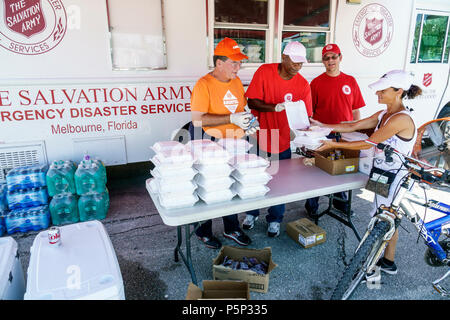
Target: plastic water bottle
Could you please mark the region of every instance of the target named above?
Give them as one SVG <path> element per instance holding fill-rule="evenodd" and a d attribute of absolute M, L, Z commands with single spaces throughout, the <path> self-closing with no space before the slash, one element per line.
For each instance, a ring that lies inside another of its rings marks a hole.
<path fill-rule="evenodd" d="M 107 190 L 101 193 L 91 192 L 85 194 L 81 196 L 78 202 L 78 206 L 80 215 L 80 221 L 95 220 L 101 220 L 106 218 L 106 215 L 109 208 L 109 194 Z"/>
<path fill-rule="evenodd" d="M 7 199 L 8 205 L 11 210 L 22 208 L 33 207 L 48 204 L 48 195 L 46 187 L 40 187 L 34 188 L 24 189 L 12 191 L 8 191 L 7 195 Z"/>
<path fill-rule="evenodd" d="M 8 186 L 8 190 L 12 191 L 15 190 L 33 188 L 46 186 L 46 173 L 48 169 L 48 165 L 33 165 L 35 166 L 21 167 L 15 168 L 9 171 L 6 177 L 6 181 Z"/>
<path fill-rule="evenodd" d="M 94 192 L 101 193 L 105 191 L 106 185 L 106 170 L 102 162 L 98 160 L 93 160 L 88 157 L 90 156 L 85 156 L 85 160 L 81 161 L 75 173 L 75 180 L 76 190 L 78 195 L 82 195 L 90 192 Z"/>
<path fill-rule="evenodd" d="M 70 161 L 56 161 L 51 164 L 46 176 L 46 180 L 48 188 L 48 192 L 50 196 L 54 196 L 54 195 L 67 192 L 70 193 L 76 193 L 75 178 L 75 165 Z"/>
<path fill-rule="evenodd" d="M 30 208 L 24 208 L 11 211 L 10 214 L 5 217 L 5 222 L 7 234 L 11 234 L 16 232 L 20 232 L 37 231 L 43 229 L 48 228 L 50 224 L 50 214 L 49 209 L 47 205 L 43 206 L 39 206 Z"/>
<path fill-rule="evenodd" d="M 59 225 L 78 222 L 80 219 L 78 209 L 78 200 L 76 195 L 69 193 L 62 193 L 54 196 L 51 201 L 49 207 L 53 225 Z"/>
<path fill-rule="evenodd" d="M 8 209 L 7 198 L 6 200 L 7 190 L 7 185 L 5 184 L 0 184 L 0 213 L 7 210 Z"/>
<path fill-rule="evenodd" d="M 2 237 L 6 231 L 5 218 L 5 214 L 4 216 L 3 212 L 0 212 L 0 237 Z"/>

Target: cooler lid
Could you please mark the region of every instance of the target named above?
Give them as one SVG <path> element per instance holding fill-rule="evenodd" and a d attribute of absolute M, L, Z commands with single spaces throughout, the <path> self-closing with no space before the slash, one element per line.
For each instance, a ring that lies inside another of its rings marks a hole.
<path fill-rule="evenodd" d="M 24 299 L 82 299 L 98 292 L 119 292 L 123 285 L 121 273 L 113 247 L 105 228 L 99 221 L 89 221 L 60 227 L 61 237 L 61 246 L 49 245 L 47 230 L 39 233 L 35 239 L 31 250 L 30 263 L 28 270 L 27 287 Z"/>
<path fill-rule="evenodd" d="M 17 252 L 18 246 L 16 241 L 11 237 L 0 237 L 0 300 L 3 295 L 6 289 L 9 277 L 9 275 L 12 270 L 14 264 L 14 260 Z"/>

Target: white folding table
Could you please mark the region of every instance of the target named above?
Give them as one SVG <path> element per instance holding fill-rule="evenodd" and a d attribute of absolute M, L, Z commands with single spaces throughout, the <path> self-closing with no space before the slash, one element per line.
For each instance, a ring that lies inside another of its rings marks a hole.
<path fill-rule="evenodd" d="M 317 225 L 319 217 L 325 214 L 329 215 L 353 229 L 357 239 L 361 239 L 351 220 L 351 191 L 365 186 L 368 176 L 361 173 L 346 174 L 333 176 L 314 166 L 304 166 L 302 157 L 277 161 L 273 161 L 267 171 L 273 175 L 273 179 L 269 181 L 268 186 L 270 190 L 265 196 L 257 198 L 243 200 L 236 196 L 230 201 L 217 204 L 206 204 L 201 200 L 191 207 L 176 209 L 166 209 L 160 205 L 157 194 L 151 192 L 147 184 L 147 189 L 163 221 L 167 225 L 177 227 L 178 243 L 175 249 L 175 261 L 178 261 L 179 253 L 190 272 L 193 284 L 197 284 L 196 278 L 191 258 L 190 238 L 192 234 L 189 226 L 207 220 L 243 212 L 306 199 L 324 195 L 330 195 L 329 209 L 313 217 Z M 333 193 L 348 191 L 348 209 L 342 213 L 346 219 L 331 212 Z M 180 249 L 182 242 L 182 226 L 185 226 L 186 258 Z"/>

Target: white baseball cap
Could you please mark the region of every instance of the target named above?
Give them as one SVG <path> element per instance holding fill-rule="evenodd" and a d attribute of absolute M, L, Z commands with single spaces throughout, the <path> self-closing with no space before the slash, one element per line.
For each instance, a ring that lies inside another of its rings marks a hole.
<path fill-rule="evenodd" d="M 391 87 L 399 89 L 400 88 L 404 90 L 409 90 L 409 89 L 413 83 L 413 77 L 411 73 L 403 70 L 392 70 L 384 75 L 377 81 L 369 85 L 369 88 L 375 90 L 375 91 L 382 90 L 386 89 Z"/>
<path fill-rule="evenodd" d="M 296 63 L 302 63 L 307 62 L 306 55 L 306 49 L 302 43 L 295 41 L 290 41 L 286 46 L 283 51 L 283 55 L 288 55 L 293 62 Z"/>

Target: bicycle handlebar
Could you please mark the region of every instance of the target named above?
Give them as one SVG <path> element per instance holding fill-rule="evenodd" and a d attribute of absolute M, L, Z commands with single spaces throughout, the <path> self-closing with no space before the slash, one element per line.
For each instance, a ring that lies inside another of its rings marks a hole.
<path fill-rule="evenodd" d="M 440 168 L 432 167 L 428 169 L 421 167 L 414 167 L 407 162 L 414 162 L 418 164 L 430 167 L 430 165 L 426 163 L 414 158 L 407 155 L 403 154 L 391 146 L 387 144 L 381 143 L 375 143 L 369 140 L 365 140 L 365 142 L 372 145 L 377 147 L 378 149 L 383 150 L 386 156 L 386 161 L 389 162 L 389 159 L 392 163 L 392 153 L 396 153 L 406 159 L 407 161 L 403 163 L 410 171 L 422 180 L 429 183 L 441 182 L 446 183 L 450 183 L 450 171 Z M 434 174 L 437 172 L 442 173 L 439 175 Z"/>

